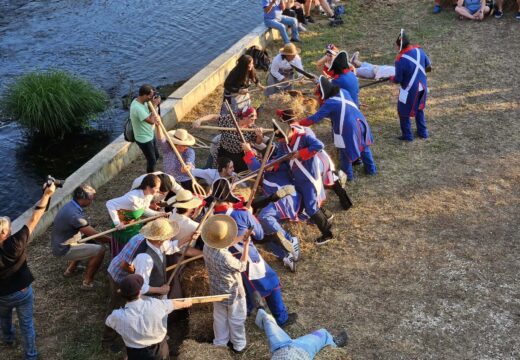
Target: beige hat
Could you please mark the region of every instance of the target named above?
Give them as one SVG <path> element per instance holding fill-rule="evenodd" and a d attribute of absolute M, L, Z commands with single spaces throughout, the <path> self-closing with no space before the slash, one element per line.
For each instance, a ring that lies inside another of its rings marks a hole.
<path fill-rule="evenodd" d="M 174 197 L 170 198 L 167 202 L 168 206 L 172 206 L 176 208 L 192 209 L 197 208 L 202 204 L 202 199 L 195 195 L 190 191 L 185 189 L 181 189 Z"/>
<path fill-rule="evenodd" d="M 236 223 L 231 216 L 223 214 L 218 214 L 210 217 L 203 225 L 201 231 L 201 235 L 202 239 L 207 246 L 218 249 L 228 248 L 232 244 L 238 233 L 238 228 Z"/>
<path fill-rule="evenodd" d="M 292 43 L 287 43 L 289 44 L 285 44 L 283 48 L 280 49 L 280 54 L 285 55 L 293 56 L 298 55 L 301 51 L 300 49 L 296 48 L 296 46 Z"/>
<path fill-rule="evenodd" d="M 195 138 L 191 135 L 189 134 L 187 130 L 183 129 L 178 129 L 176 130 L 172 130 L 168 131 L 173 143 L 178 145 L 182 145 L 191 146 L 195 144 Z"/>
<path fill-rule="evenodd" d="M 152 221 L 143 226 L 140 231 L 140 234 L 144 236 L 146 239 L 154 241 L 162 241 L 171 240 L 179 231 L 179 225 L 174 221 L 170 221 L 165 218 L 159 218 Z"/>

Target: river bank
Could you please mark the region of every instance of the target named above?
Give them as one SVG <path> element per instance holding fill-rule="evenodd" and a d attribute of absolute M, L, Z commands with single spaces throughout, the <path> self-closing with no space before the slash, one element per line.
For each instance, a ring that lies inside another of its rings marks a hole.
<path fill-rule="evenodd" d="M 397 95 L 391 84 L 362 90 L 360 100 L 375 137 L 373 151 L 379 170 L 379 176 L 368 178 L 357 172 L 358 180 L 347 189 L 355 205 L 348 213 L 343 212 L 333 196 L 326 205 L 335 215 L 334 223 L 337 240 L 317 249 L 312 242 L 318 232 L 309 225 L 292 227 L 302 243 L 303 257 L 295 274 L 289 273 L 271 257 L 266 257 L 281 277 L 284 298 L 290 311 L 299 313 L 299 320 L 286 330 L 293 338 L 322 327 L 329 329 L 347 328 L 351 343 L 343 350 L 326 349 L 316 359 L 414 359 L 517 358 L 520 354 L 518 343 L 512 334 L 519 333 L 520 285 L 516 279 L 520 271 L 517 221 L 520 216 L 520 138 L 510 135 L 520 133 L 520 105 L 516 96 L 520 91 L 516 78 L 520 76 L 514 55 L 520 52 L 515 30 L 518 25 L 514 18 L 488 19 L 482 23 L 456 21 L 453 12 L 447 9 L 439 15 L 431 15 L 431 0 L 354 1 L 348 1 L 346 23 L 342 28 L 329 29 L 326 25 L 314 25 L 303 37 L 302 55 L 306 69 L 312 70 L 325 45 L 331 42 L 350 51 L 361 50 L 361 58 L 376 63 L 391 63 L 395 55 L 393 44 L 401 27 L 407 29 L 414 43 L 420 43 L 432 60 L 434 69 L 429 78 L 431 91 L 426 114 L 432 138 L 405 144 L 398 141 L 399 129 L 395 107 Z M 65 265 L 50 254 L 48 231 L 29 246 L 30 265 L 35 275 L 37 344 L 44 358 L 58 359 L 117 359 L 100 350 L 99 340 L 104 317 L 107 284 L 105 273 L 98 275 L 99 288 L 91 293 L 79 292 L 80 277 L 63 279 L 61 275 Z M 127 190 L 132 179 L 141 174 L 146 165 L 140 158 L 99 190 L 96 202 L 87 211 L 92 224 L 104 230 L 110 226 L 103 202 Z M 247 319 L 248 348 L 242 356 L 213 349 L 209 344 L 185 343 L 184 352 L 194 358 L 269 359 L 265 336 Z M 190 120 L 219 110 L 221 95 L 217 90 L 185 117 L 180 126 L 190 128 Z M 325 122 L 314 130 L 327 144 L 327 150 L 333 152 L 329 124 Z M 212 332 L 206 320 L 189 324 L 200 333 Z M 1 349 L 8 359 L 19 358 L 19 349 Z M 501 38 L 501 43 L 479 41 L 484 37 Z M 269 49 L 272 55 L 279 46 L 279 42 Z M 193 319 L 202 310 L 193 307 Z"/>

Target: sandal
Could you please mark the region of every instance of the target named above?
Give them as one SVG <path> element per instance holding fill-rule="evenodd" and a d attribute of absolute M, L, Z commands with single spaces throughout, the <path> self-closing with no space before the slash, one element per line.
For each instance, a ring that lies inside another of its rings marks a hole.
<path fill-rule="evenodd" d="M 81 290 L 90 291 L 95 290 L 95 287 L 94 282 L 90 283 L 83 281 L 81 286 L 80 288 Z"/>

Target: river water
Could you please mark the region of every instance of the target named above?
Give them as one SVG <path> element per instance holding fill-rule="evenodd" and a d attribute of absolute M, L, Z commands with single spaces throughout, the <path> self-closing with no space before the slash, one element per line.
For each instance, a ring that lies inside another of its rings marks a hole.
<path fill-rule="evenodd" d="M 54 68 L 68 71 L 90 81 L 108 93 L 114 106 L 95 123 L 95 127 L 104 130 L 104 135 L 97 141 L 78 145 L 72 153 L 81 146 L 83 157 L 70 157 L 70 145 L 51 150 L 54 157 L 40 154 L 27 141 L 26 136 L 16 124 L 0 118 L 0 214 L 14 218 L 35 202 L 41 193 L 39 187 L 48 173 L 63 177 L 68 176 L 111 140 L 118 136 L 127 113 L 118 107 L 120 97 L 129 92 L 132 80 L 135 84 L 134 91 L 144 82 L 156 85 L 167 84 L 190 77 L 262 21 L 262 12 L 259 0 L 192 1 L 166 0 L 145 1 L 139 0 L 45 0 L 40 1 L 18 0 L 0 0 L 0 92 L 8 91 L 9 83 L 18 76 L 32 70 Z"/>

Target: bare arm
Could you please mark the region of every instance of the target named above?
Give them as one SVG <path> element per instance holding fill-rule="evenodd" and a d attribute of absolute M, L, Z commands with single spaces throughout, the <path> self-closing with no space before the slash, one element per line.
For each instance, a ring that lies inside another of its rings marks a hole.
<path fill-rule="evenodd" d="M 57 190 L 53 182 L 50 186 L 46 184 L 43 186 L 46 186 L 42 197 L 36 206 L 30 218 L 26 224 L 29 230 L 29 234 L 33 233 L 34 230 L 43 215 L 52 195 Z"/>
<path fill-rule="evenodd" d="M 276 1 L 277 0 L 272 0 L 268 6 L 264 8 L 264 13 L 269 13 L 272 9 Z"/>
<path fill-rule="evenodd" d="M 196 120 L 192 123 L 192 127 L 195 128 L 196 128 L 202 125 L 203 122 L 217 121 L 219 119 L 220 115 L 218 114 L 210 114 Z"/>
<path fill-rule="evenodd" d="M 81 227 L 79 231 L 86 236 L 90 236 L 98 234 L 98 230 L 97 232 L 92 226 L 88 225 L 89 226 Z M 111 241 L 111 237 L 107 236 L 102 236 L 97 239 L 100 241 L 105 242 L 109 242 Z"/>

